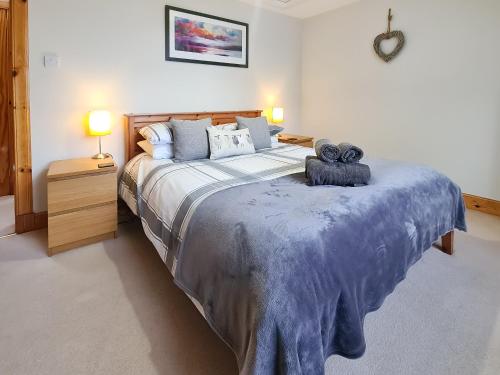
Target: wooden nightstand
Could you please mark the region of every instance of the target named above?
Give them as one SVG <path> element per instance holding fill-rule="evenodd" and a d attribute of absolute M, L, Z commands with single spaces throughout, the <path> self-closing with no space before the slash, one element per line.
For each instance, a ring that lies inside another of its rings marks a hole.
<path fill-rule="evenodd" d="M 48 255 L 50 256 L 69 249 L 109 238 L 116 237 L 117 223 L 117 167 L 112 159 L 97 160 L 88 158 L 57 161 L 51 163 L 47 176 L 48 182 Z M 112 162 L 114 166 L 103 168 L 98 168 L 98 164 Z"/>
<path fill-rule="evenodd" d="M 312 148 L 314 143 L 314 138 L 312 137 L 304 136 L 289 134 L 282 134 L 280 133 L 278 137 L 280 143 L 293 144 L 299 145 L 304 147 L 308 147 Z"/>

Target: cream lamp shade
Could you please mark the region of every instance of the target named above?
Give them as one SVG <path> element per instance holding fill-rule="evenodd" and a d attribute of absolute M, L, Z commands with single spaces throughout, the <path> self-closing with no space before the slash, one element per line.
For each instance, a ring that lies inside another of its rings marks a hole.
<path fill-rule="evenodd" d="M 104 159 L 112 156 L 106 153 L 102 153 L 101 141 L 101 137 L 111 134 L 111 115 L 110 111 L 100 110 L 90 112 L 89 117 L 89 134 L 92 136 L 99 136 L 99 153 L 93 156 L 94 159 Z"/>
<path fill-rule="evenodd" d="M 284 108 L 280 107 L 274 107 L 272 110 L 272 122 L 275 123 L 282 123 L 284 120 Z"/>
<path fill-rule="evenodd" d="M 98 110 L 100 111 L 94 111 L 90 112 L 89 117 L 89 131 L 90 135 L 95 136 L 103 136 L 111 134 L 111 113 L 108 111 Z"/>

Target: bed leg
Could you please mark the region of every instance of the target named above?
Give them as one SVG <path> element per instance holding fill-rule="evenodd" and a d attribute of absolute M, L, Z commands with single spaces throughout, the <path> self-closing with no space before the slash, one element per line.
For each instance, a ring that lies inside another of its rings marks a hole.
<path fill-rule="evenodd" d="M 452 231 L 441 237 L 441 251 L 449 255 L 453 255 L 454 251 L 454 231 Z"/>

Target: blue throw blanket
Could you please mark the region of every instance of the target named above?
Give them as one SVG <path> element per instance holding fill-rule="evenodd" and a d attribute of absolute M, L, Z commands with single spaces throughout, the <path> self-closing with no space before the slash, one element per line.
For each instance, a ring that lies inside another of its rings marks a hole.
<path fill-rule="evenodd" d="M 408 270 L 439 237 L 456 228 L 465 231 L 464 206 L 460 188 L 446 177 L 430 168 L 386 161 L 369 161 L 372 174 L 371 185 L 354 189 L 330 186 L 308 187 L 302 173 L 230 188 L 216 193 L 205 199 L 194 212 L 177 255 L 175 283 L 200 302 L 210 325 L 232 349 L 236 355 L 241 374 L 271 375 L 278 374 L 324 374 L 324 361 L 332 354 L 353 358 L 361 357 L 365 350 L 363 323 L 366 314 L 379 308 L 384 300 L 405 277 Z"/>

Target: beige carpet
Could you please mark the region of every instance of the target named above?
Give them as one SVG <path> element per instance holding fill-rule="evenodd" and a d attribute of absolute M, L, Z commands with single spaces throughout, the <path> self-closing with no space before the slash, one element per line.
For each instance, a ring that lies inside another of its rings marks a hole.
<path fill-rule="evenodd" d="M 14 195 L 4 196 L 0 197 L 0 237 L 11 234 L 15 232 L 15 220 L 14 199 Z"/>
<path fill-rule="evenodd" d="M 210 329 L 186 296 L 173 285 L 168 272 L 136 223 L 121 225 L 119 238 L 79 249 L 50 258 L 45 257 L 46 233 L 42 231 L 0 239 L 0 374 L 14 375 L 119 374 L 237 374 L 236 365 L 232 354 Z M 386 301 L 380 310 L 369 315 L 366 320 L 367 353 L 363 358 L 353 361 L 332 356 L 326 363 L 327 374 L 399 375 L 404 374 L 472 374 L 491 375 L 500 373 L 500 218 L 472 212 L 470 216 L 470 234 L 457 233 L 457 256 L 449 257 L 433 249 L 427 252 L 423 260 L 412 268 L 407 278 Z"/>

